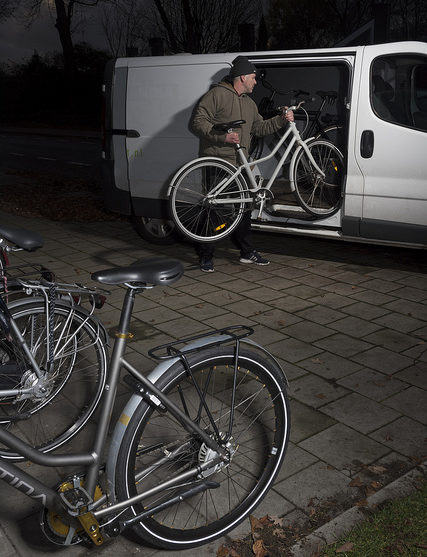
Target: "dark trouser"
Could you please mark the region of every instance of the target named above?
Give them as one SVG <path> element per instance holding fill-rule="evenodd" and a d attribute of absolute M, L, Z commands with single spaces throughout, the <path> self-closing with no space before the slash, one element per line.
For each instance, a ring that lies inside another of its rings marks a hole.
<path fill-rule="evenodd" d="M 255 250 L 251 241 L 250 225 L 251 223 L 251 211 L 245 211 L 242 219 L 235 231 L 231 234 L 231 238 L 234 244 L 240 251 L 240 255 L 243 257 L 248 255 Z M 196 251 L 200 259 L 208 260 L 213 258 L 214 252 L 215 242 L 209 243 L 200 243 L 196 244 Z"/>

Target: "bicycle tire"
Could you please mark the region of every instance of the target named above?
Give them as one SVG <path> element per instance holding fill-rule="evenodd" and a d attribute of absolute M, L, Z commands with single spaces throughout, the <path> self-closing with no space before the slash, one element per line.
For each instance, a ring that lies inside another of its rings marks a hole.
<path fill-rule="evenodd" d="M 344 159 L 339 149 L 327 140 L 315 139 L 306 143 L 308 149 L 319 167 L 325 174 L 325 178 L 321 177 L 310 161 L 305 151 L 301 148 L 291 162 L 290 174 L 295 185 L 295 193 L 299 204 L 307 213 L 319 217 L 325 217 L 333 215 L 341 207 L 345 174 Z"/>
<path fill-rule="evenodd" d="M 289 435 L 290 421 L 285 379 L 279 367 L 253 351 L 241 348 L 238 359 L 233 428 L 228 443 L 224 443 L 232 459 L 228 465 L 219 464 L 205 472 L 205 478 L 219 483 L 219 487 L 199 493 L 133 525 L 134 533 L 145 543 L 164 549 L 186 549 L 207 543 L 223 535 L 235 527 L 250 514 L 263 498 L 274 481 L 285 455 Z M 210 450 L 194 435 L 189 434 L 167 411 L 163 412 L 142 401 L 131 418 L 119 450 L 120 458 L 117 463 L 116 484 L 119 500 L 135 495 L 140 487 L 145 491 L 161 482 L 204 462 Z M 157 386 L 194 420 L 213 436 L 223 438 L 228 429 L 234 369 L 234 347 L 216 347 L 188 357 L 189 366 L 215 419 L 219 435 L 214 433 L 191 378 L 180 362 L 176 363 L 159 379 Z M 182 485 L 148 499 L 130 509 L 133 517 L 151 505 L 158 504 L 182 492 Z M 158 459 L 179 448 L 183 452 L 159 464 Z M 155 466 L 152 473 L 145 475 L 141 470 L 147 470 L 151 465 Z M 196 478 L 191 485 L 199 483 Z"/>
<path fill-rule="evenodd" d="M 46 452 L 56 449 L 74 437 L 89 420 L 98 406 L 106 382 L 107 356 L 106 348 L 99 334 L 99 329 L 95 320 L 77 309 L 65 303 L 56 301 L 54 315 L 54 346 L 55 354 L 53 371 L 46 374 L 45 391 L 28 396 L 2 397 L 0 401 L 0 425 L 39 450 Z M 46 370 L 47 353 L 46 344 L 46 309 L 44 301 L 31 299 L 18 301 L 10 307 L 11 315 L 18 326 L 41 370 Z M 32 386 L 38 382 L 21 347 L 16 342 L 10 343 L 2 332 L 0 336 L 0 364 L 11 363 L 18 371 L 6 380 L 13 380 L 17 383 L 2 386 L 9 389 Z M 0 455 L 4 458 L 15 460 L 24 459 L 4 446 L 0 446 Z M 6 381 L 3 373 L 2 382 Z"/>
<path fill-rule="evenodd" d="M 241 201 L 242 197 L 249 197 L 245 180 L 241 175 L 237 176 L 233 182 L 216 198 L 214 203 L 208 202 L 207 195 L 214 185 L 226 180 L 233 175 L 236 169 L 231 163 L 217 159 L 204 158 L 198 160 L 182 169 L 173 180 L 169 199 L 170 205 L 170 212 L 177 228 L 190 240 L 201 242 L 212 242 L 225 238 L 234 231 L 240 222 L 247 204 Z M 221 199 L 236 198 L 236 203 L 221 203 Z"/>

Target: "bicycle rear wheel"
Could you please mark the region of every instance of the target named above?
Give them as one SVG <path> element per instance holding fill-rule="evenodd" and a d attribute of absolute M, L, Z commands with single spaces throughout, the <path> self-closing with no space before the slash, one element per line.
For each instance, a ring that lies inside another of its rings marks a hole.
<path fill-rule="evenodd" d="M 288 403 L 284 376 L 279 367 L 251 350 L 241 349 L 236 371 L 233 405 L 234 347 L 216 347 L 188 357 L 194 382 L 180 361 L 173 365 L 156 385 L 195 422 L 226 449 L 230 458 L 228 463 L 221 462 L 188 479 L 144 499 L 142 503 L 131 508 L 132 516 L 162 504 L 167 506 L 132 526 L 135 532 L 145 543 L 167 549 L 185 549 L 210 542 L 237 526 L 260 502 L 271 486 L 279 470 L 285 454 L 290 428 Z M 188 432 L 168 411 L 162 412 L 142 401 L 132 417 L 119 450 L 120 458 L 117 464 L 116 482 L 118 497 L 122 500 L 152 488 L 211 460 L 216 455 L 197 436 Z M 217 483 L 215 487 L 202 488 L 205 481 Z M 200 489 L 199 493 L 187 493 L 193 489 Z"/>
<path fill-rule="evenodd" d="M 222 160 L 205 158 L 196 161 L 188 166 L 179 173 L 171 184 L 171 193 L 169 198 L 171 215 L 177 227 L 187 238 L 200 242 L 211 242 L 225 238 L 235 230 L 242 218 L 244 210 L 249 208 L 249 204 L 241 200 L 249 197 L 245 180 L 240 174 L 216 196 L 212 198 L 207 197 L 209 193 L 215 187 L 231 178 L 236 169 L 233 165 Z"/>
<path fill-rule="evenodd" d="M 304 149 L 300 149 L 292 163 L 291 173 L 295 186 L 295 193 L 301 207 L 309 214 L 320 217 L 325 217 L 334 214 L 341 206 L 345 174 L 344 159 L 338 148 L 327 140 L 316 139 L 307 143 L 308 148 L 317 165 L 325 175 L 324 179 L 312 164 Z"/>
<path fill-rule="evenodd" d="M 100 400 L 106 379 L 107 353 L 96 321 L 74 307 L 57 301 L 53 318 L 53 367 L 48 369 L 47 331 L 49 322 L 44 301 L 28 299 L 10 305 L 10 312 L 40 368 L 45 374 L 42 379 L 38 379 L 24 352 L 14 339 L 11 343 L 1 331 L 0 338 L 0 390 L 32 388 L 31 393 L 0 397 L 0 425 L 30 445 L 46 452 L 54 450 L 76 435 L 91 417 Z M 21 460 L 19 456 L 0 444 L 0 455 L 8 459 Z"/>

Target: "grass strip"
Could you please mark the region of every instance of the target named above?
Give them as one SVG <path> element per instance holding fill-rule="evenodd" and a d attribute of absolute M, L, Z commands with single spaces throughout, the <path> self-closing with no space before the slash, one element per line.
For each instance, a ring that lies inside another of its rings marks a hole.
<path fill-rule="evenodd" d="M 345 557 L 427 557 L 427 537 L 426 533 L 427 515 L 426 511 L 427 505 L 427 483 L 424 479 L 422 483 L 410 496 L 385 503 L 374 510 L 367 520 L 353 529 L 346 535 L 342 537 L 335 543 L 324 548 L 320 555 L 324 557 L 330 557 L 338 555 Z"/>

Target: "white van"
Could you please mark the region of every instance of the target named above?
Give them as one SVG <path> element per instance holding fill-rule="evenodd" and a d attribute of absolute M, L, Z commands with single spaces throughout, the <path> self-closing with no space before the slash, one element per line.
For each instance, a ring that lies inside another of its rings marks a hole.
<path fill-rule="evenodd" d="M 316 100 L 308 108 L 316 113 L 324 93 L 329 93 L 326 120 L 338 123 L 340 131 L 339 146 L 345 157 L 347 172 L 340 211 L 326 218 L 315 218 L 302 211 L 286 196 L 275 195 L 275 202 L 265 209 L 261 220 L 252 220 L 255 229 L 349 240 L 427 248 L 427 43 L 401 42 L 368 46 L 311 50 L 244 53 L 264 76 L 266 82 L 285 95 L 274 97 L 278 105 L 291 104 L 294 89 L 308 91 Z M 236 53 L 200 55 L 180 55 L 159 57 L 122 58 L 108 63 L 105 73 L 104 189 L 106 204 L 110 209 L 132 216 L 138 230 L 146 239 L 159 243 L 172 241 L 173 228 L 168 211 L 167 191 L 171 178 L 182 165 L 198 155 L 198 140 L 188 128 L 194 106 L 211 85 L 221 80 L 228 72 Z M 260 79 L 252 97 L 258 104 L 272 94 Z M 268 138 L 263 144 L 264 156 L 273 142 Z"/>

